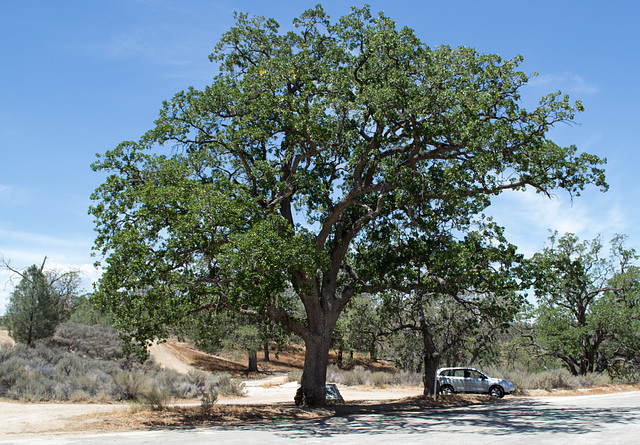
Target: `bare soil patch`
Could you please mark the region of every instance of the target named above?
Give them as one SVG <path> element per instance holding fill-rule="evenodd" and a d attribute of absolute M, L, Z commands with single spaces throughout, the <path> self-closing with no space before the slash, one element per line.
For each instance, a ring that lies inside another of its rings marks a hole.
<path fill-rule="evenodd" d="M 341 404 L 330 405 L 320 408 L 298 407 L 291 403 L 282 403 L 271 405 L 258 404 L 244 405 L 217 405 L 207 412 L 203 411 L 200 406 L 174 406 L 160 412 L 148 412 L 126 418 L 127 425 L 134 429 L 157 429 L 161 428 L 184 429 L 225 425 L 240 425 L 285 423 L 301 420 L 322 420 L 327 418 L 380 413 L 407 413 L 422 412 L 427 409 L 465 406 L 492 403 L 500 403 L 504 401 L 492 399 L 487 396 L 463 395 L 443 397 L 434 402 L 432 398 L 412 397 L 382 403 L 378 401 L 365 400 Z"/>

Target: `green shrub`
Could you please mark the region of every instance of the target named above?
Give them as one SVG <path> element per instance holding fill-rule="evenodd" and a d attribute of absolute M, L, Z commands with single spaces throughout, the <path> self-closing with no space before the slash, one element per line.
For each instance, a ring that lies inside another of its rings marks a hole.
<path fill-rule="evenodd" d="M 419 386 L 423 384 L 423 378 L 422 374 L 409 371 L 403 370 L 397 372 L 393 374 L 393 381 L 395 385 L 402 386 L 407 386 L 412 387 Z"/>
<path fill-rule="evenodd" d="M 68 323 L 59 326 L 51 341 L 54 345 L 63 347 L 76 354 L 102 360 L 119 360 L 124 358 L 123 349 L 124 345 L 117 331 L 113 328 L 108 326 L 92 325 L 84 325 Z"/>
<path fill-rule="evenodd" d="M 150 385 L 150 381 L 144 373 L 141 370 L 135 369 L 128 371 L 124 371 L 114 376 L 115 389 L 118 395 L 119 393 L 118 399 L 123 401 L 138 400 L 141 398 L 148 389 Z"/>
<path fill-rule="evenodd" d="M 204 414 L 208 414 L 211 410 L 216 402 L 218 398 L 219 393 L 218 386 L 215 385 L 213 380 L 205 380 L 204 384 L 201 390 L 201 408 Z"/>
<path fill-rule="evenodd" d="M 190 383 L 194 385 L 199 389 L 204 388 L 207 378 L 208 374 L 202 371 L 196 369 L 189 371 L 187 377 Z"/>
<path fill-rule="evenodd" d="M 158 383 L 159 382 L 152 382 L 144 391 L 140 399 L 144 403 L 153 410 L 156 411 L 162 410 L 166 404 L 170 401 L 173 396 L 172 388 Z"/>
<path fill-rule="evenodd" d="M 372 372 L 369 376 L 368 381 L 371 386 L 378 387 L 382 388 L 394 384 L 394 379 L 392 373 L 386 372 L 376 371 L 378 372 Z"/>

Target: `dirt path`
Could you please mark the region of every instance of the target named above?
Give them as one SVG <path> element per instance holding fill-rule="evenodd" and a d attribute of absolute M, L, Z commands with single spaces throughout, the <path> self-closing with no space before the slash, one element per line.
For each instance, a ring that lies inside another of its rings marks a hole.
<path fill-rule="evenodd" d="M 100 404 L 82 404 L 60 403 L 31 404 L 9 401 L 0 401 L 0 440 L 20 439 L 35 437 L 40 437 L 44 434 L 50 436 L 77 434 L 89 431 L 102 431 L 104 428 L 98 428 L 100 421 L 95 415 L 99 414 L 109 416 L 127 409 L 129 405 L 119 404 L 106 405 Z"/>
<path fill-rule="evenodd" d="M 191 371 L 197 369 L 186 363 L 178 357 L 175 350 L 169 347 L 167 343 L 159 343 L 155 342 L 149 349 L 150 356 L 154 362 L 164 368 L 172 369 L 181 374 L 187 374 Z"/>

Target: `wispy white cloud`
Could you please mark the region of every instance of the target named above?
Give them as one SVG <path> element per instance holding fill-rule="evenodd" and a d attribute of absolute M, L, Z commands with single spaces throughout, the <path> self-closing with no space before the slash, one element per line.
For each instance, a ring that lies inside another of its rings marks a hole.
<path fill-rule="evenodd" d="M 543 88 L 549 91 L 555 91 L 560 90 L 564 92 L 575 94 L 596 94 L 601 90 L 597 84 L 590 83 L 581 76 L 573 73 L 566 73 L 562 74 L 543 74 L 530 79 L 529 86 L 534 88 L 539 87 Z"/>
<path fill-rule="evenodd" d="M 27 193 L 23 190 L 10 185 L 0 184 L 0 204 L 13 206 L 17 205 L 22 206 L 26 205 L 29 200 Z M 2 213 L 0 210 L 0 214 Z"/>
<path fill-rule="evenodd" d="M 531 188 L 525 191 L 505 193 L 494 200 L 489 212 L 499 224 L 505 226 L 509 240 L 518 246 L 520 251 L 528 256 L 540 250 L 544 245 L 549 235 L 549 231 L 557 231 L 561 234 L 569 232 L 577 235 L 582 239 L 592 239 L 601 233 L 606 240 L 616 233 L 626 233 L 628 219 L 625 206 L 615 200 L 614 196 L 608 197 L 595 195 L 585 199 L 578 197 L 573 200 L 565 193 L 560 192 L 550 198 L 544 195 L 538 194 Z"/>

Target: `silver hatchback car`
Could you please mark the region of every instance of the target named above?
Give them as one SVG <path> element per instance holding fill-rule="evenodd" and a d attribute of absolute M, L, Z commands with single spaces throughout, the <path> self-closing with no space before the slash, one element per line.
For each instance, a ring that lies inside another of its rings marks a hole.
<path fill-rule="evenodd" d="M 501 398 L 506 394 L 511 394 L 515 389 L 514 383 L 508 380 L 503 379 L 493 378 L 482 372 L 474 368 L 459 367 L 438 369 L 436 376 L 438 391 L 442 394 L 451 394 L 460 392 L 489 394 L 493 398 Z"/>

